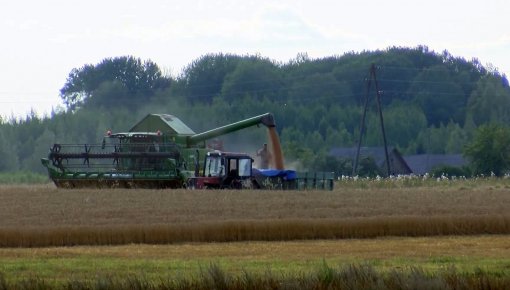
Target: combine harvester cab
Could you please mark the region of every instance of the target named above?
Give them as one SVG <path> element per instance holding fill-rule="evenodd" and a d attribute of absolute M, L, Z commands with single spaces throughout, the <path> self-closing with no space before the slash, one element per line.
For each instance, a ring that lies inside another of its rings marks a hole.
<path fill-rule="evenodd" d="M 284 169 L 280 145 L 276 134 L 274 118 L 270 113 L 267 113 L 197 134 L 176 117 L 168 114 L 149 114 L 126 133 L 107 133 L 101 144 L 53 144 L 47 157 L 41 160 L 43 165 L 47 168 L 49 176 L 58 188 L 100 188 L 104 187 L 115 188 L 212 188 L 223 189 L 227 188 L 284 189 L 333 189 L 333 174 L 303 174 Z M 226 134 L 261 124 L 265 125 L 270 133 L 271 139 L 276 139 L 274 146 L 278 150 L 280 157 L 275 159 L 276 169 L 260 170 L 253 168 L 253 160 L 249 155 L 242 153 L 219 152 L 206 147 L 206 141 Z M 200 156 L 207 156 L 204 160 L 200 160 Z"/>

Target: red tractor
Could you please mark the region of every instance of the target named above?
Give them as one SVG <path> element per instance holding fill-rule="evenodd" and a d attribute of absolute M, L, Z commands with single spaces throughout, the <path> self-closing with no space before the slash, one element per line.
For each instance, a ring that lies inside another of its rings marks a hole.
<path fill-rule="evenodd" d="M 228 152 L 215 151 L 208 152 L 205 158 L 204 165 L 202 172 L 195 172 L 195 176 L 187 179 L 187 187 L 191 189 L 253 189 L 286 190 L 313 189 L 327 189 L 331 190 L 333 187 L 333 173 L 315 173 L 311 174 L 305 173 L 299 173 L 293 170 L 265 169 L 258 169 L 252 167 L 254 160 L 248 155 L 244 153 L 236 153 Z"/>
<path fill-rule="evenodd" d="M 205 158 L 203 170 L 200 174 L 197 172 L 195 177 L 188 178 L 188 187 L 194 189 L 231 189 L 254 188 L 260 188 L 260 186 L 254 177 L 252 168 L 253 160 L 250 156 L 244 153 L 237 153 L 215 151 L 211 152 L 208 152 Z"/>

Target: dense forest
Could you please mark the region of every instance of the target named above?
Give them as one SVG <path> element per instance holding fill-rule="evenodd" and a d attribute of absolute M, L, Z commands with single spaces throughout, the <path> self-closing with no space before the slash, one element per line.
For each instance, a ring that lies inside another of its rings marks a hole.
<path fill-rule="evenodd" d="M 88 64 L 72 70 L 60 92 L 66 108 L 41 118 L 33 114 L 21 119 L 2 120 L 0 127 L 0 171 L 24 171 L 44 172 L 39 159 L 47 155 L 49 147 L 54 143 L 99 143 L 106 130 L 125 131 L 149 113 L 165 113 L 177 116 L 197 133 L 206 130 L 267 112 L 274 113 L 286 160 L 297 160 L 304 168 L 336 170 L 336 161 L 326 157 L 331 147 L 354 147 L 358 139 L 363 100 L 371 91 L 367 91 L 367 82 L 371 65 L 376 64 L 376 74 L 381 95 L 388 145 L 398 148 L 403 154 L 432 153 L 460 153 L 473 136 L 474 130 L 481 125 L 491 123 L 510 125 L 510 91 L 508 80 L 495 69 L 481 64 L 476 59 L 468 60 L 453 56 L 446 51 L 438 54 L 424 46 L 413 48 L 393 47 L 383 50 L 346 53 L 342 55 L 313 59 L 301 53 L 295 59 L 282 63 L 257 55 L 207 54 L 193 61 L 177 76 L 164 75 L 156 63 L 131 56 L 108 58 L 97 64 Z M 227 149 L 254 153 L 266 137 L 265 130 L 253 128 L 224 137 L 224 142 Z M 363 146 L 383 146 L 375 101 L 370 101 Z"/>

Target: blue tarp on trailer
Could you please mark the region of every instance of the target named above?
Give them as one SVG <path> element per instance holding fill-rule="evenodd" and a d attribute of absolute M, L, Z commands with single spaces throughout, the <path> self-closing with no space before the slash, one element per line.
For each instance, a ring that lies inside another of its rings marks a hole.
<path fill-rule="evenodd" d="M 267 177 L 281 177 L 285 179 L 286 180 L 293 180 L 297 178 L 297 175 L 295 170 L 286 170 L 266 169 L 255 169 L 254 167 L 253 172 L 255 176 L 260 175 Z"/>

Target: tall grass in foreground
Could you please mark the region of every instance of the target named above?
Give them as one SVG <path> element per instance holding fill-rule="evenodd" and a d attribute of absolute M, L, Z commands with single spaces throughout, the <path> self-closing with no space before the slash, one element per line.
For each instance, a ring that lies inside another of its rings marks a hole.
<path fill-rule="evenodd" d="M 158 280 L 151 280 L 143 276 L 100 276 L 89 279 L 72 279 L 63 282 L 47 281 L 36 276 L 27 278 L 9 281 L 0 273 L 0 289 L 37 289 L 41 290 L 50 289 L 187 289 L 325 289 L 428 289 L 446 289 L 467 290 L 490 289 L 495 290 L 510 289 L 510 277 L 501 277 L 479 270 L 474 273 L 464 274 L 460 273 L 454 268 L 449 268 L 440 273 L 428 273 L 418 268 L 414 268 L 402 270 L 393 270 L 388 273 L 377 272 L 370 265 L 352 265 L 337 269 L 330 267 L 325 263 L 320 267 L 309 274 L 279 275 L 269 271 L 261 275 L 256 275 L 246 272 L 239 275 L 230 275 L 214 264 L 201 270 L 199 274 L 192 278 L 185 278 L 177 275 L 173 276 L 162 277 Z"/>
<path fill-rule="evenodd" d="M 335 220 L 327 219 L 275 220 L 233 221 L 181 224 L 90 227 L 9 228 L 0 229 L 0 247 L 38 247 L 61 246 L 90 245 L 114 245 L 135 243 L 152 244 L 165 244 L 189 242 L 223 242 L 246 241 L 280 241 L 314 239 L 334 239 L 373 238 L 387 236 L 407 236 L 411 237 L 424 236 L 458 235 L 501 234 L 510 234 L 510 216 L 492 215 L 485 216 L 436 216 L 428 217 L 420 216 L 378 217 Z"/>

